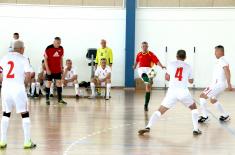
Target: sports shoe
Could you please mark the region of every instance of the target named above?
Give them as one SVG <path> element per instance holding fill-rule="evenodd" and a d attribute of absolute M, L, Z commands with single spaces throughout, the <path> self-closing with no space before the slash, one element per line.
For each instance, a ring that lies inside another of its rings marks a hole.
<path fill-rule="evenodd" d="M 46 104 L 49 105 L 50 105 L 50 100 L 48 99 L 46 99 Z"/>
<path fill-rule="evenodd" d="M 66 104 L 68 103 L 66 102 L 65 101 L 61 99 L 62 100 L 57 101 L 59 102 L 57 103 Z"/>
<path fill-rule="evenodd" d="M 138 131 L 139 135 L 144 135 L 145 133 L 149 133 L 150 132 L 150 128 L 146 128 Z"/>
<path fill-rule="evenodd" d="M 78 95 L 75 96 L 77 100 L 78 99 L 81 97 Z"/>
<path fill-rule="evenodd" d="M 105 100 L 109 100 L 110 98 L 111 97 L 107 96 L 106 95 Z"/>
<path fill-rule="evenodd" d="M 5 149 L 7 146 L 8 145 L 4 142 L 0 142 L 0 149 Z"/>
<path fill-rule="evenodd" d="M 39 96 L 39 94 L 34 94 L 33 97 L 38 98 Z"/>
<path fill-rule="evenodd" d="M 226 122 L 230 120 L 230 116 L 229 115 L 225 117 L 224 116 L 220 116 L 219 120 L 222 122 Z"/>
<path fill-rule="evenodd" d="M 30 140 L 29 142 L 24 144 L 24 149 L 31 149 L 36 148 L 36 144 L 35 144 Z"/>
<path fill-rule="evenodd" d="M 49 94 L 51 95 L 49 96 L 53 98 L 55 96 L 53 94 Z"/>
<path fill-rule="evenodd" d="M 193 131 L 193 135 L 197 136 L 198 135 L 202 134 L 202 132 L 198 129 L 197 131 Z"/>
<path fill-rule="evenodd" d="M 208 116 L 206 117 L 200 116 L 198 122 L 199 123 L 204 123 L 210 118 Z"/>

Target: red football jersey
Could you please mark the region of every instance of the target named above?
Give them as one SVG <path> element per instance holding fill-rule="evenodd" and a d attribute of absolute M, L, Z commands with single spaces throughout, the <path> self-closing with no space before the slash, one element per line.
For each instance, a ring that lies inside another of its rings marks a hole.
<path fill-rule="evenodd" d="M 155 64 L 157 65 L 159 61 L 159 60 L 155 54 L 150 51 L 146 53 L 140 52 L 138 53 L 136 59 L 136 63 L 140 64 L 139 65 L 139 67 L 152 67 L 154 63 Z"/>
<path fill-rule="evenodd" d="M 51 73 L 55 74 L 58 73 L 62 73 L 62 65 L 61 58 L 63 57 L 64 53 L 63 47 L 61 46 L 58 48 L 56 48 L 52 45 L 51 45 L 47 47 L 44 55 L 47 56 L 48 66 L 51 72 Z"/>

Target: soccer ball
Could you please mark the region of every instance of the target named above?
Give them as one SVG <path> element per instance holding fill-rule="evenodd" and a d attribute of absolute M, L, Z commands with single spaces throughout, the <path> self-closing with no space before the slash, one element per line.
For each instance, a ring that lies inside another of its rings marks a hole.
<path fill-rule="evenodd" d="M 155 70 L 153 69 L 152 68 L 148 74 L 148 77 L 151 79 L 155 78 L 157 74 Z"/>

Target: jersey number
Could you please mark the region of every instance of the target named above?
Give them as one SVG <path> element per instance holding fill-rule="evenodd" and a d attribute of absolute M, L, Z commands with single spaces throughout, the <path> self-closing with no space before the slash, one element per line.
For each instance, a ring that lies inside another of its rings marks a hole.
<path fill-rule="evenodd" d="M 180 81 L 182 81 L 183 76 L 182 75 L 183 71 L 183 67 L 179 67 L 179 69 L 178 67 L 175 74 L 175 78 L 176 78 Z"/>
<path fill-rule="evenodd" d="M 7 78 L 14 78 L 15 76 L 16 75 L 12 74 L 12 71 L 14 67 L 14 62 L 13 61 L 9 61 L 8 64 L 9 66 L 10 64 L 10 68 L 9 71 L 7 75 Z"/>

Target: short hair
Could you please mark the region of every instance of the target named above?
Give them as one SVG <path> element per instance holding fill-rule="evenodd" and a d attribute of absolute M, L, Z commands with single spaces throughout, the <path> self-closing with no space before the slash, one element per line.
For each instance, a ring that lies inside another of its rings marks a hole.
<path fill-rule="evenodd" d="M 44 58 L 42 61 L 42 65 L 44 62 Z"/>
<path fill-rule="evenodd" d="M 186 59 L 186 51 L 181 49 L 182 50 L 178 50 L 177 53 L 177 58 L 184 60 Z"/>
<path fill-rule="evenodd" d="M 142 44 L 143 45 L 148 45 L 148 42 L 147 41 L 143 41 Z"/>
<path fill-rule="evenodd" d="M 66 62 L 67 63 L 69 61 L 73 62 L 72 61 L 71 59 L 67 59 Z"/>
<path fill-rule="evenodd" d="M 13 45 L 13 49 L 17 49 L 24 48 L 24 42 L 19 40 L 15 41 Z"/>
<path fill-rule="evenodd" d="M 54 40 L 62 41 L 61 40 L 61 38 L 59 37 L 55 37 Z"/>
<path fill-rule="evenodd" d="M 219 49 L 224 52 L 224 47 L 221 45 L 219 45 L 215 47 L 215 49 Z"/>
<path fill-rule="evenodd" d="M 15 32 L 17 33 L 12 34 L 15 35 L 19 36 L 19 33 Z"/>

